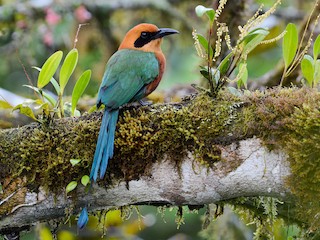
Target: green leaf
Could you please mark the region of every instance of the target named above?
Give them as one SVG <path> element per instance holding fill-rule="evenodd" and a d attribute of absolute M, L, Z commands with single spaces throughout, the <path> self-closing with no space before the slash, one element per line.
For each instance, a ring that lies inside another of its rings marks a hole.
<path fill-rule="evenodd" d="M 53 87 L 54 87 L 57 94 L 58 96 L 61 92 L 60 87 L 57 81 L 53 78 L 51 78 L 50 82 L 52 83 Z"/>
<path fill-rule="evenodd" d="M 53 106 L 55 106 L 56 102 L 56 100 L 49 94 L 43 91 L 42 90 L 42 94 L 47 101 Z"/>
<path fill-rule="evenodd" d="M 40 73 L 41 69 L 41 68 L 34 66 L 31 67 L 39 71 Z"/>
<path fill-rule="evenodd" d="M 306 79 L 309 86 L 312 86 L 313 83 L 314 73 L 313 58 L 309 55 L 305 55 L 301 62 L 301 67 L 302 73 L 305 79 Z"/>
<path fill-rule="evenodd" d="M 56 102 L 56 101 L 52 96 L 38 88 L 30 85 L 22 85 L 29 88 L 35 91 L 39 94 L 43 96 L 52 106 L 55 106 Z"/>
<path fill-rule="evenodd" d="M 218 86 L 218 84 L 220 80 L 220 73 L 219 69 L 213 70 L 215 69 L 211 69 L 212 71 L 212 75 L 214 78 L 216 86 L 217 84 Z"/>
<path fill-rule="evenodd" d="M 198 5 L 195 9 L 195 11 L 198 17 L 202 17 L 205 13 L 207 15 L 211 23 L 213 23 L 215 15 L 215 10 L 212 8 L 207 8 L 202 5 Z"/>
<path fill-rule="evenodd" d="M 39 227 L 37 231 L 38 239 L 45 240 L 54 240 L 53 236 L 49 228 L 45 226 L 41 226 L 43 227 Z"/>
<path fill-rule="evenodd" d="M 320 80 L 320 59 L 319 59 L 315 62 L 314 71 L 314 83 L 317 84 Z"/>
<path fill-rule="evenodd" d="M 247 88 L 248 72 L 247 68 L 247 64 L 245 63 L 240 63 L 239 66 L 239 79 L 237 83 L 239 89 L 241 86 L 242 85 L 246 88 Z"/>
<path fill-rule="evenodd" d="M 88 84 L 90 80 L 91 76 L 91 70 L 86 70 L 79 78 L 76 83 L 73 90 L 72 95 L 72 100 L 71 111 L 73 117 L 78 101 L 82 95 Z"/>
<path fill-rule="evenodd" d="M 20 111 L 20 113 L 33 119 L 34 120 L 38 121 L 38 120 L 35 116 L 32 110 L 29 106 L 25 106 L 24 104 L 19 104 L 13 108 L 13 111 L 18 110 Z"/>
<path fill-rule="evenodd" d="M 313 56 L 315 60 L 317 59 L 319 54 L 320 54 L 320 35 L 318 35 L 314 43 L 313 50 Z"/>
<path fill-rule="evenodd" d="M 12 106 L 11 106 L 9 102 L 2 100 L 0 100 L 0 109 L 10 109 L 14 107 Z"/>
<path fill-rule="evenodd" d="M 202 76 L 208 80 L 210 80 L 209 77 L 210 79 L 209 72 L 207 66 L 206 67 L 200 66 L 200 72 Z"/>
<path fill-rule="evenodd" d="M 88 111 L 89 114 L 92 113 L 97 110 L 97 106 L 95 105 L 91 107 Z"/>
<path fill-rule="evenodd" d="M 296 53 L 298 46 L 298 33 L 296 25 L 292 23 L 289 23 L 286 28 L 286 33 L 283 38 L 283 56 L 285 64 L 285 68 L 289 68 L 288 67 L 292 62 L 296 54 Z"/>
<path fill-rule="evenodd" d="M 49 106 L 49 105 L 46 101 L 44 104 L 41 100 L 42 104 L 41 102 L 40 105 L 33 108 L 36 110 L 41 110 L 45 113 L 44 114 L 48 116 L 50 111 Z"/>
<path fill-rule="evenodd" d="M 71 181 L 66 187 L 66 193 L 68 193 L 75 189 L 76 188 L 78 183 L 75 181 Z"/>
<path fill-rule="evenodd" d="M 63 54 L 63 52 L 61 51 L 57 51 L 48 58 L 42 67 L 38 77 L 38 80 L 37 87 L 40 89 L 47 85 L 50 81 L 57 69 L 61 61 Z"/>
<path fill-rule="evenodd" d="M 256 46 L 260 44 L 263 40 L 269 33 L 270 32 L 265 29 L 261 28 L 258 28 L 248 33 L 248 35 L 246 35 L 242 41 L 244 44 L 243 52 L 244 52 L 247 54 L 251 52 Z"/>
<path fill-rule="evenodd" d="M 257 28 L 251 31 L 244 37 L 243 38 L 240 42 L 241 43 L 246 42 L 246 43 L 252 40 L 252 38 L 253 38 L 257 35 L 261 34 L 262 35 L 267 35 L 270 32 L 267 29 L 263 28 Z M 268 33 L 266 33 L 267 31 Z"/>
<path fill-rule="evenodd" d="M 60 87 L 57 81 L 52 77 L 50 80 L 50 81 L 54 87 L 56 91 L 56 92 L 59 96 L 60 92 Z M 40 73 L 41 69 L 41 68 L 35 66 L 31 67 L 39 71 Z"/>
<path fill-rule="evenodd" d="M 231 94 L 235 95 L 233 96 L 241 97 L 243 95 L 240 91 L 242 90 L 239 90 L 233 87 L 227 87 L 227 88 Z"/>
<path fill-rule="evenodd" d="M 220 74 L 222 75 L 226 74 L 226 73 L 229 68 L 230 63 L 230 59 L 232 55 L 232 52 L 228 54 L 220 63 L 218 69 L 220 70 Z"/>
<path fill-rule="evenodd" d="M 87 186 L 87 185 L 90 181 L 90 179 L 88 175 L 84 175 L 83 177 L 82 175 L 81 181 L 82 185 Z"/>
<path fill-rule="evenodd" d="M 197 35 L 199 42 L 201 45 L 205 50 L 208 55 L 210 52 L 210 59 L 212 59 L 213 55 L 213 50 L 211 46 L 203 35 L 199 34 L 197 34 Z"/>
<path fill-rule="evenodd" d="M 72 165 L 73 166 L 77 165 L 81 160 L 82 159 L 70 159 L 70 162 Z"/>
<path fill-rule="evenodd" d="M 80 111 L 79 110 L 75 110 L 73 116 L 76 117 L 80 117 L 81 115 Z"/>
<path fill-rule="evenodd" d="M 59 78 L 61 94 L 64 92 L 64 89 L 70 78 L 70 77 L 72 74 L 73 73 L 78 61 L 78 50 L 74 48 L 68 53 L 62 65 L 60 72 Z"/>
<path fill-rule="evenodd" d="M 71 108 L 71 103 L 69 102 L 65 102 L 63 105 L 64 116 L 69 117 L 73 116 L 72 115 Z"/>

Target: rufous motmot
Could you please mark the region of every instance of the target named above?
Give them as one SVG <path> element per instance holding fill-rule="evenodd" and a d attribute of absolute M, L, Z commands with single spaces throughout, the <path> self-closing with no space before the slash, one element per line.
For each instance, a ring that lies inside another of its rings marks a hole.
<path fill-rule="evenodd" d="M 103 180 L 108 164 L 108 160 L 113 157 L 114 149 L 114 142 L 116 126 L 120 107 L 124 104 L 140 100 L 155 90 L 161 80 L 165 68 L 166 62 L 165 56 L 162 52 L 161 47 L 162 38 L 165 36 L 178 33 L 178 31 L 168 28 L 159 28 L 152 24 L 143 23 L 134 27 L 128 31 L 119 47 L 118 51 L 113 54 L 107 63 L 106 68 L 98 94 L 97 109 L 103 104 L 105 108 L 103 116 L 90 175 L 91 180 L 96 181 L 99 173 L 99 178 Z"/>
<path fill-rule="evenodd" d="M 96 181 L 99 173 L 99 178 L 103 179 L 106 171 L 109 159 L 113 157 L 115 132 L 120 107 L 124 104 L 140 100 L 155 90 L 161 80 L 165 69 L 166 61 L 165 57 L 161 49 L 162 38 L 165 36 L 178 33 L 178 31 L 168 28 L 159 28 L 152 24 L 143 23 L 134 27 L 128 31 L 119 47 L 118 51 L 113 54 L 107 63 L 98 94 L 97 109 L 103 104 L 105 107 L 96 147 L 90 175 L 90 180 Z M 78 228 L 83 228 L 86 224 L 88 220 L 87 207 L 83 208 L 78 220 Z"/>

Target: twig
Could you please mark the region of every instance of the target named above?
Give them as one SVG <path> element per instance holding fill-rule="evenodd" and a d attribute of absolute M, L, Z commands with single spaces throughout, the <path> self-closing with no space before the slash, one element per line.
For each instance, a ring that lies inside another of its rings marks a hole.
<path fill-rule="evenodd" d="M 41 202 L 42 201 L 36 201 L 34 202 L 21 204 L 16 206 L 12 209 L 10 213 L 12 214 L 14 212 L 18 209 L 22 207 L 29 206 L 33 206 Z"/>
<path fill-rule="evenodd" d="M 1 201 L 0 202 L 0 206 L 6 202 L 16 194 L 21 188 L 18 189 L 12 193 L 4 199 Z"/>
<path fill-rule="evenodd" d="M 75 37 L 74 41 L 74 45 L 73 48 L 76 48 L 76 45 L 78 41 L 78 37 L 80 30 L 82 26 L 89 25 L 89 23 L 85 23 L 83 24 L 79 24 L 78 27 Z"/>
<path fill-rule="evenodd" d="M 25 67 L 21 60 L 21 58 L 20 58 L 17 50 L 18 58 L 18 60 L 23 69 L 24 72 L 26 77 L 28 80 L 30 86 L 34 86 L 33 85 L 32 81 L 28 73 L 27 72 Z M 37 96 L 36 92 L 34 89 L 33 92 L 35 96 L 36 98 Z"/>

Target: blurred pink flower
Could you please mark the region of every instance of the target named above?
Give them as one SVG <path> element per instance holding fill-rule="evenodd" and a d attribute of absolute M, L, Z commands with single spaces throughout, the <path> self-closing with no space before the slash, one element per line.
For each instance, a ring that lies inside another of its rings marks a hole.
<path fill-rule="evenodd" d="M 44 44 L 48 46 L 52 46 L 53 44 L 53 35 L 51 31 L 46 31 L 44 35 L 43 36 L 43 40 Z"/>
<path fill-rule="evenodd" d="M 46 15 L 45 19 L 48 24 L 51 25 L 55 25 L 59 23 L 61 19 L 61 16 L 55 12 L 55 11 L 50 8 L 49 8 L 47 9 L 46 10 Z"/>
<path fill-rule="evenodd" d="M 83 23 L 89 20 L 90 18 L 91 20 L 92 14 L 85 8 L 86 7 L 82 5 L 77 8 L 76 9 L 74 13 L 75 16 L 78 21 L 78 22 Z"/>
<path fill-rule="evenodd" d="M 28 26 L 26 21 L 24 20 L 20 20 L 16 22 L 16 27 L 20 29 L 26 29 Z"/>

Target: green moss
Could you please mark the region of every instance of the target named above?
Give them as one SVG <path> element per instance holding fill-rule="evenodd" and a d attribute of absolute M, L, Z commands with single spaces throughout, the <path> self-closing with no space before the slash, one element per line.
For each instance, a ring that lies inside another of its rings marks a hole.
<path fill-rule="evenodd" d="M 307 225 L 313 229 L 319 229 L 320 225 L 319 217 L 320 213 L 320 143 L 320 115 L 319 104 L 304 104 L 301 108 L 297 108 L 291 118 L 286 125 L 287 133 L 280 139 L 283 146 L 289 157 L 290 166 L 292 174 L 288 180 L 288 183 L 293 194 L 298 198 L 299 204 L 298 215 Z"/>
<path fill-rule="evenodd" d="M 313 230 L 319 229 L 320 225 L 319 217 L 320 213 L 320 205 L 319 201 L 320 197 L 320 114 L 319 106 L 320 100 L 320 93 L 314 89 L 302 88 L 304 89 L 290 89 L 274 90 L 269 92 L 264 97 L 263 102 L 258 103 L 262 98 L 260 97 L 253 101 L 257 103 L 257 122 L 262 123 L 259 130 L 260 136 L 268 147 L 272 149 L 280 149 L 287 153 L 291 171 L 290 177 L 286 180 L 289 188 L 296 198 L 295 209 L 296 219 L 299 219 L 299 224 L 303 223 L 308 227 Z"/>
<path fill-rule="evenodd" d="M 36 188 L 40 185 L 51 191 L 56 192 L 61 191 L 70 180 L 79 179 L 83 174 L 87 173 L 87 169 L 91 163 L 98 128 L 93 121 L 87 118 L 71 120 L 67 119 L 56 121 L 48 125 L 33 124 L 13 130 L 5 130 L 11 133 L 2 132 L 1 136 L 0 165 L 0 179 L 11 178 L 11 179 L 27 177 L 27 184 L 32 185 Z M 73 158 L 82 160 L 77 167 L 71 167 L 69 160 Z"/>
<path fill-rule="evenodd" d="M 155 105 L 151 107 L 129 108 L 122 109 L 117 127 L 115 143 L 115 156 L 109 163 L 107 176 L 105 180 L 110 184 L 111 180 L 122 179 L 128 180 L 137 179 L 142 175 L 148 175 L 154 163 L 167 157 L 172 160 L 174 165 L 179 169 L 184 158 L 190 152 L 194 155 L 196 160 L 209 167 L 213 167 L 214 163 L 221 160 L 221 153 L 219 145 L 230 144 L 236 137 L 245 138 L 248 134 L 248 129 L 242 127 L 243 119 L 251 119 L 253 114 L 241 106 L 241 100 L 227 93 L 222 93 L 215 100 L 205 95 L 199 95 L 192 100 L 173 105 Z M 100 124 L 101 112 L 79 118 L 69 118 L 53 121 L 43 124 L 34 123 L 17 129 L 0 131 L 0 179 L 8 178 L 13 179 L 27 177 L 27 185 L 33 185 L 35 190 L 39 185 L 52 192 L 63 191 L 66 185 L 73 180 L 79 180 L 83 174 L 89 174 Z M 73 158 L 82 160 L 79 164 L 72 168 L 69 160 Z M 232 165 L 234 170 L 241 162 Z M 232 171 L 229 167 L 226 171 Z"/>
<path fill-rule="evenodd" d="M 199 95 L 178 104 L 155 105 L 146 107 L 135 108 L 131 107 L 122 109 L 117 127 L 115 143 L 115 156 L 109 162 L 105 181 L 110 184 L 118 179 L 123 179 L 127 181 L 149 175 L 154 163 L 164 159 L 170 159 L 179 171 L 182 161 L 189 153 L 193 154 L 195 160 L 210 168 L 214 168 L 216 162 L 223 160 L 220 147 L 257 135 L 269 149 L 282 149 L 288 154 L 292 175 L 287 181 L 289 187 L 298 200 L 297 205 L 301 207 L 298 213 L 307 225 L 319 227 L 318 218 L 320 207 L 317 200 L 320 196 L 320 136 L 320 116 L 319 109 L 320 95 L 315 89 L 283 89 L 278 88 L 260 92 L 254 92 L 237 98 L 226 91 L 221 91 L 215 100 L 204 94 Z M 64 191 L 65 186 L 72 180 L 79 180 L 84 174 L 88 174 L 91 166 L 101 119 L 101 113 L 96 113 L 78 118 L 68 118 L 51 122 L 46 124 L 32 124 L 17 129 L 0 131 L 0 179 L 6 179 L 6 184 L 2 183 L 4 189 L 8 189 L 9 183 L 16 179 L 26 177 L 26 184 L 35 188 L 42 185 L 49 191 L 55 192 Z M 226 173 L 232 171 L 242 163 L 242 159 L 230 162 L 225 162 L 226 167 L 221 170 Z M 73 158 L 82 160 L 79 164 L 72 168 L 69 160 Z"/>
<path fill-rule="evenodd" d="M 110 161 L 109 169 L 112 173 L 121 172 L 126 180 L 136 179 L 143 175 L 148 175 L 154 162 L 161 160 L 166 156 L 171 159 L 177 168 L 179 169 L 181 162 L 187 155 L 189 151 L 194 155 L 196 160 L 209 167 L 213 167 L 214 163 L 221 160 L 221 152 L 219 146 L 230 143 L 238 136 L 245 137 L 248 131 L 247 128 L 243 129 L 242 122 L 238 119 L 248 119 L 250 114 L 253 116 L 249 111 L 242 111 L 242 107 L 235 104 L 233 100 L 237 99 L 229 94 L 221 95 L 215 100 L 205 95 L 199 95 L 192 101 L 184 102 L 174 105 L 156 105 L 151 108 L 145 107 L 129 111 L 125 110 L 119 120 L 115 143 L 116 152 L 114 160 Z M 233 169 L 237 167 L 241 162 L 235 164 Z"/>

